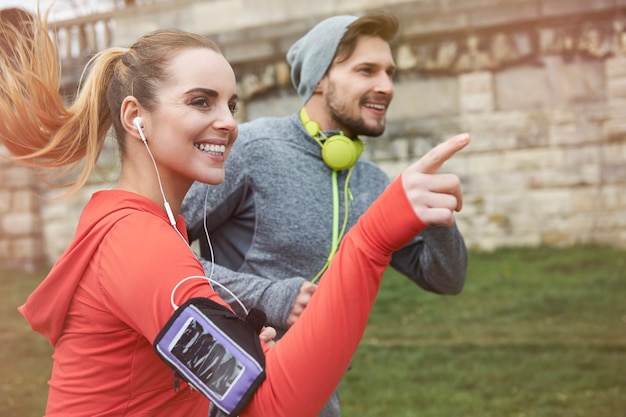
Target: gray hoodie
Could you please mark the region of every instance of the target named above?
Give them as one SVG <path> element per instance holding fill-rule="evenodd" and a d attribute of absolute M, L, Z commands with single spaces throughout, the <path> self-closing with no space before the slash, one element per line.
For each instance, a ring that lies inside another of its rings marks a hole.
<path fill-rule="evenodd" d="M 324 265 L 331 250 L 334 217 L 331 172 L 321 158 L 319 144 L 305 133 L 297 113 L 281 118 L 262 118 L 241 125 L 238 138 L 226 163 L 226 178 L 218 187 L 195 182 L 183 203 L 181 214 L 186 218 L 190 241 L 199 240 L 206 273 L 211 271 L 210 258 L 202 219 L 205 219 L 215 257 L 214 277 L 240 298 L 247 307 L 262 308 L 268 316 L 269 324 L 279 331 L 285 330 L 285 323 L 304 279 L 311 280 Z M 462 290 L 466 277 L 467 255 L 463 239 L 456 226 L 450 228 L 430 226 L 408 245 L 394 254 L 390 265 L 428 291 L 444 294 L 456 294 Z M 389 183 L 388 176 L 373 163 L 362 158 L 355 165 L 349 181 L 347 229 L 349 229 Z M 344 187 L 348 170 L 338 172 L 338 221 L 340 230 L 345 214 Z M 230 295 L 216 288 L 228 302 L 233 300 Z"/>

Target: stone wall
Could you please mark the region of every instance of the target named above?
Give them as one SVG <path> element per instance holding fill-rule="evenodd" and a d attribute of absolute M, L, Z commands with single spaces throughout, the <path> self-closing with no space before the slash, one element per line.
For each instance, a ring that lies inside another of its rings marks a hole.
<path fill-rule="evenodd" d="M 36 185 L 35 179 L 29 169 L 12 164 L 0 158 L 0 259 L 2 267 L 21 268 L 32 270 L 40 266 L 44 260 L 44 243 L 40 213 L 42 202 L 35 194 Z"/>
<path fill-rule="evenodd" d="M 393 177 L 441 140 L 460 132 L 469 132 L 474 140 L 469 147 L 443 167 L 460 175 L 464 183 L 465 205 L 457 219 L 470 248 L 489 249 L 510 245 L 566 245 L 583 242 L 594 242 L 626 246 L 626 101 L 626 36 L 624 16 L 626 1 L 484 1 L 425 1 L 391 5 L 386 8 L 401 17 L 402 29 L 392 48 L 399 68 L 395 97 L 388 114 L 389 126 L 383 138 L 368 138 L 365 156 L 377 162 Z M 250 48 L 267 51 L 296 35 L 274 27 L 272 31 L 265 27 L 262 36 L 254 32 L 219 37 L 226 54 L 232 53 L 241 86 L 239 90 L 246 99 L 245 118 L 252 119 L 265 115 L 285 114 L 298 108 L 299 102 L 292 91 L 283 58 L 284 48 L 252 63 L 241 61 L 244 36 L 252 40 Z M 228 42 L 236 38 L 237 49 Z"/>
<path fill-rule="evenodd" d="M 297 110 L 300 104 L 290 85 L 284 55 L 289 45 L 320 19 L 334 13 L 360 13 L 367 9 L 384 8 L 400 16 L 402 27 L 392 47 L 398 66 L 395 97 L 388 114 L 388 129 L 382 138 L 367 138 L 365 157 L 378 162 L 392 178 L 439 141 L 460 132 L 470 132 L 473 143 L 442 168 L 460 175 L 465 191 L 464 209 L 456 218 L 470 248 L 488 249 L 512 245 L 567 245 L 582 242 L 598 242 L 626 247 L 626 23 L 626 0 L 505 0 L 317 1 L 315 15 L 307 8 L 308 2 L 297 0 L 276 1 L 271 11 L 256 1 L 183 1 L 145 6 L 140 10 L 131 8 L 100 18 L 111 31 L 113 44 L 125 45 L 142 33 L 155 27 L 174 26 L 203 33 L 217 41 L 236 70 L 242 102 L 241 120 L 267 115 L 283 115 Z M 36 193 L 52 196 L 51 191 L 38 187 L 28 170 L 3 162 L 0 166 L 0 260 L 3 264 L 33 266 L 54 261 L 71 238 L 80 210 L 91 192 L 111 185 L 118 165 L 113 145 L 108 145 L 103 161 L 89 186 L 70 199 L 48 201 L 35 197 Z M 80 57 L 71 58 L 75 74 L 80 62 Z M 65 78 L 65 88 L 72 88 L 72 82 Z"/>

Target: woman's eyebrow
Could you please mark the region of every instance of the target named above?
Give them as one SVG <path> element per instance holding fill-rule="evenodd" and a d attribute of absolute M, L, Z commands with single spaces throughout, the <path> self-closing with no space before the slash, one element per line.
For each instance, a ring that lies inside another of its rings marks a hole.
<path fill-rule="evenodd" d="M 197 88 L 193 88 L 185 92 L 185 96 L 186 95 L 194 93 L 201 93 L 208 96 L 213 97 L 217 97 L 220 95 L 219 94 L 216 90 L 198 87 Z M 239 98 L 237 94 L 233 94 L 230 98 L 230 100 L 239 100 Z"/>
<path fill-rule="evenodd" d="M 208 96 L 214 97 L 218 97 L 220 95 L 219 94 L 216 90 L 198 87 L 199 88 L 193 88 L 185 92 L 185 96 L 186 95 L 194 93 L 201 93 Z"/>

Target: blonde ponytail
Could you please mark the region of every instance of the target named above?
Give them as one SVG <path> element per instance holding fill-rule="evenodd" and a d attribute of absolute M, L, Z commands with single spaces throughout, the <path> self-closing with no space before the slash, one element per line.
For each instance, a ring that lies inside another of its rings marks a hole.
<path fill-rule="evenodd" d="M 2 77 L 0 84 L 0 112 L 3 122 L 0 126 L 0 141 L 7 149 L 15 162 L 35 167 L 42 180 L 51 185 L 61 187 L 70 186 L 72 192 L 84 185 L 94 168 L 103 146 L 106 134 L 111 124 L 111 117 L 106 98 L 107 83 L 106 74 L 113 71 L 94 66 L 94 75 L 102 76 L 87 82 L 90 88 L 82 93 L 71 107 L 67 109 L 59 91 L 60 67 L 55 46 L 49 35 L 45 16 L 41 20 L 20 9 L 2 10 L 3 17 L 0 21 L 0 70 Z M 69 173 L 76 175 L 76 179 L 59 183 L 52 180 L 65 177 Z M 84 163 L 77 174 L 74 170 L 84 159 Z M 108 65 L 115 60 L 109 59 L 101 64 Z M 51 168 L 55 177 L 49 177 Z"/>
<path fill-rule="evenodd" d="M 68 174 L 76 174 L 76 178 L 62 183 L 50 183 L 55 186 L 71 186 L 71 193 L 84 185 L 95 166 L 108 131 L 113 126 L 122 156 L 125 152 L 125 131 L 120 120 L 121 102 L 132 94 L 145 109 L 154 109 L 158 104 L 158 90 L 168 77 L 167 67 L 172 58 L 183 49 L 204 48 L 220 52 L 219 48 L 210 40 L 199 35 L 178 30 L 157 30 L 142 37 L 129 48 L 110 48 L 95 55 L 88 63 L 82 77 L 80 90 L 73 104 L 67 109 L 59 92 L 59 65 L 56 49 L 48 33 L 45 16 L 41 20 L 20 9 L 10 9 L 1 11 L 0 28 L 0 69 L 2 76 L 0 83 L 0 143 L 4 144 L 17 162 L 38 168 L 53 169 L 59 178 Z M 82 163 L 77 174 L 73 171 Z"/>

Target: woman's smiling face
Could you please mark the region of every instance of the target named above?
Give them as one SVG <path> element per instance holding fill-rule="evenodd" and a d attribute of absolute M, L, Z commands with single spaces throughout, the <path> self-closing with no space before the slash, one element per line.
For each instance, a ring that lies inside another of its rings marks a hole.
<path fill-rule="evenodd" d="M 148 142 L 157 162 L 162 179 L 166 182 L 189 186 L 193 180 L 211 184 L 217 184 L 223 181 L 225 161 L 237 136 L 238 130 L 234 115 L 237 108 L 236 81 L 232 68 L 222 54 L 209 49 L 198 48 L 184 50 L 174 56 L 168 67 L 168 77 L 157 93 L 159 104 L 143 118 L 144 125 L 149 133 Z"/>

